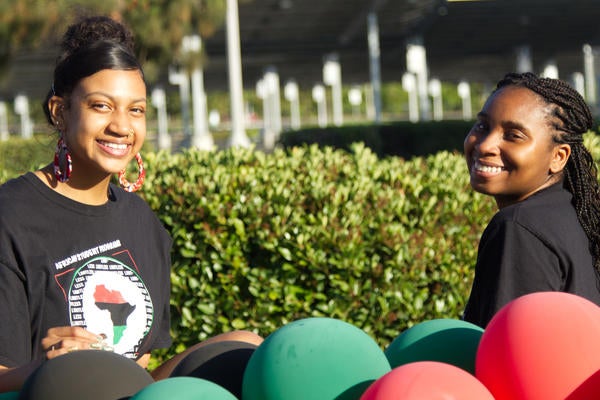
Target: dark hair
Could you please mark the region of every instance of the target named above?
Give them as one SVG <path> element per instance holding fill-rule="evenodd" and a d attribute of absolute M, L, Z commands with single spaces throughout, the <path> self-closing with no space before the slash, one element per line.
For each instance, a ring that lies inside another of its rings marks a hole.
<path fill-rule="evenodd" d="M 600 272 L 600 190 L 597 175 L 597 169 L 592 156 L 583 143 L 583 134 L 592 129 L 594 121 L 590 109 L 580 94 L 567 83 L 559 79 L 541 78 L 532 73 L 525 73 L 521 74 L 511 73 L 498 82 L 496 90 L 508 86 L 520 86 L 531 90 L 543 98 L 546 103 L 553 106 L 551 125 L 559 134 L 553 136 L 554 142 L 570 144 L 571 154 L 565 167 L 563 185 L 573 196 L 572 202 L 576 211 L 579 221 L 589 240 L 595 268 Z"/>
<path fill-rule="evenodd" d="M 55 95 L 67 98 L 80 80 L 102 70 L 108 69 L 119 70 L 138 70 L 143 74 L 141 66 L 134 54 L 134 44 L 132 35 L 126 27 L 108 17 L 97 16 L 86 18 L 69 27 L 63 37 L 61 45 L 61 52 L 58 57 L 54 73 L 52 86 L 45 99 L 43 105 L 44 112 L 49 123 L 53 124 L 48 104 L 48 100 Z"/>

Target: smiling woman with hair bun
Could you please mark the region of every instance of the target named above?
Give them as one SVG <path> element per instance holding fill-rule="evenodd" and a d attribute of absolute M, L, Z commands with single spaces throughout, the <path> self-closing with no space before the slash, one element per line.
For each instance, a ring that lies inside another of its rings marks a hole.
<path fill-rule="evenodd" d="M 104 350 L 116 353 L 147 367 L 152 350 L 170 347 L 170 266 L 171 237 L 147 204 L 133 192 L 141 187 L 146 173 L 140 153 L 146 136 L 147 89 L 141 66 L 133 53 L 132 35 L 123 25 L 107 17 L 90 17 L 71 25 L 65 33 L 43 110 L 58 136 L 55 153 L 47 166 L 11 180 L 0 186 L 0 367 L 0 392 L 18 390 L 30 374 L 43 362 L 74 351 L 87 350 Z M 125 169 L 132 160 L 138 164 L 138 177 L 130 183 L 125 176 Z M 212 339 L 212 343 L 238 337 L 244 340 L 249 337 L 232 332 Z M 181 356 L 168 362 L 159 370 L 166 375 Z M 116 174 L 121 187 L 110 182 Z M 78 373 L 90 374 L 86 370 L 73 372 L 75 381 Z M 111 382 L 99 382 L 98 390 Z"/>

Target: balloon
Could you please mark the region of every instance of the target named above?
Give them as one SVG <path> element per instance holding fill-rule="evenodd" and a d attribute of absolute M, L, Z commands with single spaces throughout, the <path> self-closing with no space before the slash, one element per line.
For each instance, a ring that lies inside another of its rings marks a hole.
<path fill-rule="evenodd" d="M 164 400 L 168 399 L 187 400 L 199 400 L 203 399 L 212 400 L 237 400 L 237 397 L 222 387 L 213 382 L 204 379 L 192 377 L 174 377 L 159 381 L 147 386 L 130 398 L 130 400 Z"/>
<path fill-rule="evenodd" d="M 360 398 L 360 400 L 437 400 L 495 400 L 488 389 L 471 374 L 460 368 L 450 364 L 434 361 L 418 361 L 397 367 L 373 383 Z"/>
<path fill-rule="evenodd" d="M 487 386 L 497 400 L 511 399 L 544 400 L 561 399 L 577 400 L 600 398 L 600 380 L 597 375 L 600 370 L 600 307 L 581 297 L 572 294 L 559 292 L 538 292 L 520 297 L 505 305 L 491 320 L 482 336 L 476 358 L 476 377 Z"/>
<path fill-rule="evenodd" d="M 132 360 L 115 353 L 101 350 L 83 350 L 65 354 L 47 361 L 35 370 L 26 381 L 20 393 L 19 400 L 56 400 L 75 399 L 98 400 L 115 400 L 129 397 L 155 381 L 147 371 Z"/>
<path fill-rule="evenodd" d="M 292 322 L 280 328 L 267 337 L 263 343 L 258 346 L 248 363 L 243 380 L 243 400 L 304 400 L 308 399 L 315 400 L 353 400 L 357 399 L 372 382 L 391 370 L 390 366 L 383 352 L 372 338 L 362 330 L 348 323 L 333 318 L 308 318 Z"/>
<path fill-rule="evenodd" d="M 474 374 L 477 348 L 483 332 L 482 328 L 466 321 L 451 319 L 436 319 L 423 322 L 413 326 L 394 339 L 386 349 L 385 354 L 393 368 L 409 363 L 419 361 L 438 361 L 454 365 Z"/>
<path fill-rule="evenodd" d="M 188 376 L 205 379 L 215 383 L 226 389 L 240 399 L 242 392 L 242 384 L 244 372 L 247 364 L 257 345 L 251 343 L 238 341 L 223 341 L 213 343 L 200 347 L 188 355 L 176 366 L 171 374 L 171 377 L 184 376 Z"/>

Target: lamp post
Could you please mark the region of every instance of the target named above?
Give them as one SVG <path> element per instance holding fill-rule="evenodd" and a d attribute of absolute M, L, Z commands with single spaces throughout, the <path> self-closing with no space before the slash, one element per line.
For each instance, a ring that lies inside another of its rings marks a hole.
<path fill-rule="evenodd" d="M 402 86 L 404 90 L 408 93 L 409 101 L 409 120 L 412 122 L 419 122 L 418 94 L 416 84 L 416 79 L 414 75 L 409 72 L 405 72 L 402 77 Z"/>
<path fill-rule="evenodd" d="M 189 105 L 190 101 L 190 90 L 189 81 L 188 77 L 186 73 L 182 71 L 178 71 L 171 67 L 169 69 L 169 83 L 173 85 L 177 85 L 179 88 L 179 92 L 181 104 L 181 109 L 182 127 L 184 138 L 186 139 L 191 135 L 189 127 L 190 127 Z"/>
<path fill-rule="evenodd" d="M 577 71 L 577 72 L 572 73 L 572 83 L 574 87 L 578 92 L 581 96 L 585 98 L 585 79 L 583 73 Z"/>
<path fill-rule="evenodd" d="M 166 98 L 165 91 L 161 88 L 154 88 L 151 94 L 151 100 L 152 104 L 157 110 L 158 128 L 157 141 L 157 145 L 159 150 L 171 150 L 172 143 L 168 131 L 168 125 L 166 107 Z"/>
<path fill-rule="evenodd" d="M 231 122 L 232 130 L 229 142 L 229 146 L 250 147 L 250 141 L 246 134 L 245 127 L 243 92 L 241 61 L 241 50 L 239 30 L 239 25 L 238 4 L 237 0 L 227 0 L 226 5 L 226 16 L 227 48 L 228 60 L 229 84 L 231 111 Z"/>
<path fill-rule="evenodd" d="M 270 117 L 271 113 L 270 108 L 270 102 L 268 96 L 264 75 L 256 84 L 256 94 L 258 98 L 262 100 L 262 118 L 263 122 L 262 137 L 263 145 L 268 146 L 270 142 L 273 142 L 272 135 L 273 137 L 271 124 L 272 122 Z"/>
<path fill-rule="evenodd" d="M 541 75 L 544 77 L 548 78 L 557 79 L 559 78 L 559 73 L 558 68 L 554 60 L 549 60 L 545 65 L 544 69 Z"/>
<path fill-rule="evenodd" d="M 317 84 L 313 86 L 312 93 L 312 99 L 316 102 L 317 106 L 317 118 L 319 127 L 326 127 L 328 122 L 326 102 L 326 94 L 325 87 L 321 84 Z"/>
<path fill-rule="evenodd" d="M 472 119 L 472 115 L 471 96 L 470 87 L 469 83 L 465 81 L 461 81 L 458 85 L 457 90 L 458 88 L 458 93 L 462 100 L 462 107 L 463 119 L 467 121 Z"/>
<path fill-rule="evenodd" d="M 584 64 L 585 88 L 585 99 L 591 106 L 595 106 L 597 98 L 596 93 L 596 80 L 593 49 L 588 43 L 583 46 Z"/>
<path fill-rule="evenodd" d="M 8 125 L 8 112 L 6 102 L 2 101 L 0 101 L 0 141 L 3 141 L 8 140 L 9 136 Z"/>
<path fill-rule="evenodd" d="M 520 73 L 531 72 L 533 71 L 533 65 L 531 53 L 531 49 L 529 45 L 523 45 L 516 48 L 516 72 Z"/>
<path fill-rule="evenodd" d="M 207 115 L 206 96 L 204 88 L 203 73 L 200 60 L 200 55 L 202 46 L 202 42 L 199 35 L 196 34 L 184 36 L 182 40 L 182 51 L 191 69 L 192 102 L 193 116 L 193 132 L 191 142 L 192 146 L 202 150 L 212 150 L 214 146 L 214 142 L 211 134 L 208 128 Z"/>
<path fill-rule="evenodd" d="M 332 89 L 332 103 L 333 123 L 337 126 L 341 126 L 343 123 L 343 113 L 342 92 L 341 67 L 337 55 L 331 54 L 326 57 L 323 69 L 323 81 L 326 85 L 330 85 Z"/>
<path fill-rule="evenodd" d="M 377 16 L 375 12 L 369 13 L 367 18 L 368 36 L 369 55 L 370 63 L 370 73 L 372 92 L 372 96 L 374 108 L 374 115 L 375 123 L 381 123 L 381 83 L 380 52 L 379 33 Z"/>
<path fill-rule="evenodd" d="M 416 90 L 418 94 L 418 98 L 420 114 L 420 118 L 426 121 L 430 119 L 430 104 L 427 91 L 428 91 L 428 77 L 426 55 L 426 50 L 422 42 L 422 37 L 416 37 L 411 40 L 407 46 L 406 56 L 407 60 L 407 71 L 415 75 L 415 80 Z"/>
<path fill-rule="evenodd" d="M 362 91 L 359 86 L 354 86 L 348 90 L 348 100 L 351 105 L 352 105 L 353 109 L 353 114 L 355 118 L 358 118 L 360 114 L 360 107 L 362 103 Z"/>
<path fill-rule="evenodd" d="M 290 104 L 290 125 L 292 129 L 296 130 L 300 129 L 301 125 L 300 117 L 299 98 L 299 91 L 297 83 L 292 80 L 286 82 L 284 89 L 284 96 Z"/>
<path fill-rule="evenodd" d="M 264 80 L 267 97 L 270 104 L 269 110 L 270 114 L 271 126 L 276 140 L 279 136 L 282 129 L 281 111 L 280 90 L 280 82 L 278 73 L 274 67 L 271 67 L 266 69 L 263 80 Z"/>
<path fill-rule="evenodd" d="M 209 122 L 209 126 L 214 129 L 218 129 L 219 125 L 221 121 L 221 117 L 219 111 L 215 109 L 212 109 L 209 113 L 208 120 Z"/>
<path fill-rule="evenodd" d="M 32 123 L 30 118 L 29 103 L 27 96 L 20 94 L 15 97 L 14 104 L 15 113 L 20 116 L 21 124 L 21 135 L 23 139 L 30 139 L 33 134 Z"/>
<path fill-rule="evenodd" d="M 429 93 L 432 98 L 433 102 L 433 119 L 438 121 L 443 119 L 443 111 L 441 83 L 439 79 L 431 79 L 429 83 Z"/>

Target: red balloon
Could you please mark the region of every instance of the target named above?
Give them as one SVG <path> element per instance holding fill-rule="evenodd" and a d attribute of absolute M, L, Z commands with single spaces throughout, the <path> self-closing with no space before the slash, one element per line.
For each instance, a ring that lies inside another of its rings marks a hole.
<path fill-rule="evenodd" d="M 371 384 L 359 400 L 426 400 L 495 400 L 487 388 L 472 375 L 459 367 L 438 361 L 419 361 L 406 364 L 395 368 Z"/>
<path fill-rule="evenodd" d="M 600 307 L 581 297 L 571 294 L 559 292 L 539 292 L 520 297 L 507 304 L 494 316 L 483 333 L 476 356 L 476 376 L 490 391 L 496 400 L 547 400 L 558 399 L 579 400 L 600 398 Z"/>

